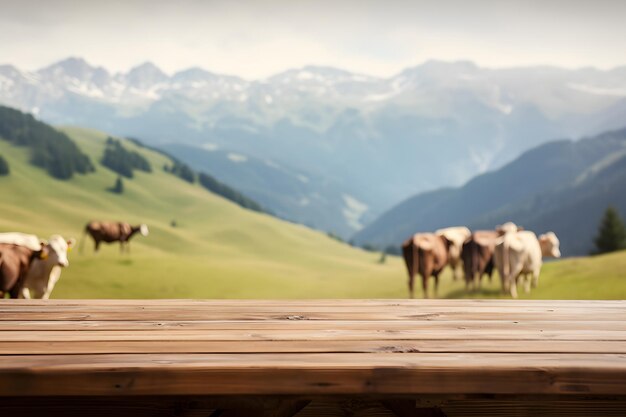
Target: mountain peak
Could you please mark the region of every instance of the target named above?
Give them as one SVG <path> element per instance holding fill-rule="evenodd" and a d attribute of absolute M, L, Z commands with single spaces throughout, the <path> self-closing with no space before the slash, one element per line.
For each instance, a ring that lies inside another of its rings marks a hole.
<path fill-rule="evenodd" d="M 163 78 L 169 78 L 160 68 L 150 61 L 147 61 L 143 63 L 134 67 L 128 72 L 128 76 L 141 75 L 154 75 Z"/>
<path fill-rule="evenodd" d="M 148 88 L 158 83 L 162 83 L 170 79 L 158 66 L 151 62 L 147 61 L 133 68 L 126 74 L 127 81 L 134 87 L 143 89 Z"/>
<path fill-rule="evenodd" d="M 93 67 L 82 58 L 80 57 L 70 57 L 57 62 L 47 67 L 40 69 L 38 72 L 45 75 L 52 76 L 67 76 L 81 80 L 84 80 L 90 77 L 97 68 Z"/>
<path fill-rule="evenodd" d="M 199 67 L 192 67 L 187 69 L 176 72 L 171 78 L 175 81 L 185 81 L 189 82 L 210 80 L 216 78 L 217 76 L 211 72 Z"/>

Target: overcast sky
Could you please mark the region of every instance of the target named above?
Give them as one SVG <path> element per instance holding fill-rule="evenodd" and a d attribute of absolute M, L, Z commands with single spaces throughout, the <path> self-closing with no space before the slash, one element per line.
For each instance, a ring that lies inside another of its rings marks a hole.
<path fill-rule="evenodd" d="M 455 60 L 468 59 L 489 67 L 500 67 L 547 64 L 568 67 L 594 66 L 600 68 L 609 68 L 626 64 L 626 1 L 608 0 L 583 1 L 579 0 L 449 0 L 425 1 L 313 0 L 228 1 L 170 0 L 97 0 L 0 0 L 0 63 L 10 63 L 24 69 L 36 69 L 69 56 L 79 56 L 113 71 L 124 71 L 144 61 L 152 61 L 169 73 L 196 65 L 215 72 L 239 75 L 249 79 L 265 77 L 286 69 L 310 64 L 334 66 L 367 74 L 388 76 L 429 59 Z"/>

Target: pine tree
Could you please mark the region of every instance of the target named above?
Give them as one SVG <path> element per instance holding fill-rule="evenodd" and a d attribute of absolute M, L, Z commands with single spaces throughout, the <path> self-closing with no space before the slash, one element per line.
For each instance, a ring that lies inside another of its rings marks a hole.
<path fill-rule="evenodd" d="M 124 189 L 123 181 L 121 177 L 119 175 L 116 180 L 115 184 L 112 190 L 114 193 L 121 194 L 123 193 Z"/>
<path fill-rule="evenodd" d="M 611 252 L 626 248 L 626 229 L 622 220 L 617 210 L 613 207 L 608 207 L 605 212 L 600 224 L 598 231 L 598 234 L 594 240 L 596 251 L 598 254 Z"/>
<path fill-rule="evenodd" d="M 0 155 L 0 176 L 5 176 L 9 175 L 10 171 L 8 163 L 4 157 Z"/>

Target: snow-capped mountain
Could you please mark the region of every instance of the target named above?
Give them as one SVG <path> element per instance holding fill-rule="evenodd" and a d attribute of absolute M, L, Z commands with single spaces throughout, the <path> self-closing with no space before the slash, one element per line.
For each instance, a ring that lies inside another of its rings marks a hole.
<path fill-rule="evenodd" d="M 469 62 L 449 62 L 431 61 L 388 78 L 373 77 L 328 67 L 311 66 L 288 70 L 263 80 L 249 80 L 193 68 L 168 75 L 151 63 L 144 63 L 125 73 L 112 73 L 101 67 L 95 67 L 79 58 L 70 58 L 37 71 L 24 71 L 9 65 L 0 66 L 0 103 L 32 112 L 45 121 L 57 124 L 75 124 L 97 128 L 121 135 L 138 137 L 153 144 L 176 143 L 197 146 L 213 144 L 225 151 L 244 154 L 294 167 L 319 180 L 325 178 L 334 184 L 334 197 L 345 194 L 366 209 L 358 210 L 363 217 L 355 220 L 354 209 L 348 217 L 338 210 L 337 216 L 344 216 L 346 227 L 343 234 L 403 199 L 418 192 L 443 186 L 458 185 L 479 173 L 502 166 L 526 150 L 548 140 L 560 137 L 579 137 L 626 125 L 626 66 L 606 71 L 589 68 L 571 70 L 549 67 L 486 69 Z M 322 228 L 336 228 L 320 218 L 312 222 Z M 349 211 L 346 201 L 336 205 Z"/>

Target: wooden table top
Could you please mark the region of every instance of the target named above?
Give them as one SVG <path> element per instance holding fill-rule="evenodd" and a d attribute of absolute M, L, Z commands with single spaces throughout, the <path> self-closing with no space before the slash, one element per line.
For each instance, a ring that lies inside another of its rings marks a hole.
<path fill-rule="evenodd" d="M 406 300 L 0 300 L 0 396 L 248 395 L 290 395 L 399 394 L 422 395 L 459 394 L 572 395 L 626 395 L 626 301 Z"/>

